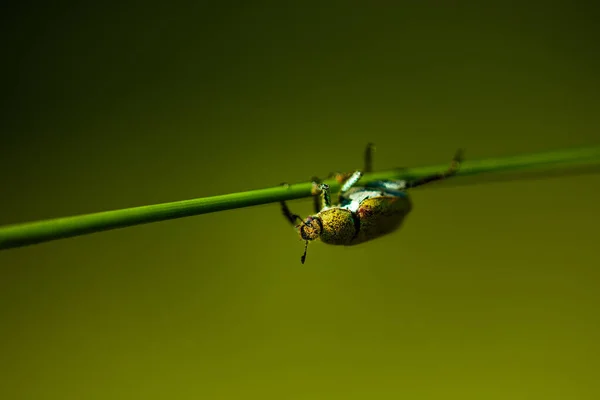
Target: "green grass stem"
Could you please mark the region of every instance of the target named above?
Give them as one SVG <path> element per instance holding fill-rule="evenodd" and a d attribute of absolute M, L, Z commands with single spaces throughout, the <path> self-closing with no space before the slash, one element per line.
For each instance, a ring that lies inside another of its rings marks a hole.
<path fill-rule="evenodd" d="M 152 205 L 26 223 L 0 227 L 0 249 L 15 248 L 65 238 L 125 227 L 239 208 L 295 199 L 311 197 L 311 182 L 288 185 L 288 187 L 280 186 L 244 192 Z M 462 176 L 519 171 L 559 170 L 564 168 L 600 166 L 600 146 L 548 152 L 478 160 L 466 160 L 457 175 Z M 448 167 L 449 161 L 438 165 L 382 171 L 363 175 L 362 182 L 383 179 L 407 179 L 421 177 L 445 171 Z M 341 187 L 336 181 L 326 181 L 335 193 Z"/>

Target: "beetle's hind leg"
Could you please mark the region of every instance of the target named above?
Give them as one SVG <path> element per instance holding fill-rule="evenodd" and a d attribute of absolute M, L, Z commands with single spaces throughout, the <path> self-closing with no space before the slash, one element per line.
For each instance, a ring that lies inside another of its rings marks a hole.
<path fill-rule="evenodd" d="M 460 165 L 463 160 L 463 149 L 458 149 L 452 161 L 450 166 L 447 171 L 443 173 L 430 175 L 422 178 L 407 182 L 406 187 L 409 188 L 414 188 L 432 182 L 445 179 L 456 174 L 460 167 Z"/>

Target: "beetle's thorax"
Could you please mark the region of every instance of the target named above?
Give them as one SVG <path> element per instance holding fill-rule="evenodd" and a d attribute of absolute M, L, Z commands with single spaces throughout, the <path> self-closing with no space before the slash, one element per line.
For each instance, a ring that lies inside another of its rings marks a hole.
<path fill-rule="evenodd" d="M 345 245 L 350 243 L 353 239 L 358 231 L 357 221 L 355 220 L 356 216 L 349 210 L 335 206 L 323 210 L 316 215 L 320 219 L 322 226 L 322 230 L 320 236 L 322 242 L 330 244 Z"/>

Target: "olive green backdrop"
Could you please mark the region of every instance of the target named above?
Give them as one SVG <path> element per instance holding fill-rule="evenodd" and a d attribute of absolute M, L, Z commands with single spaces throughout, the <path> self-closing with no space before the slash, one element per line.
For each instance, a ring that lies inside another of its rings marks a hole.
<path fill-rule="evenodd" d="M 598 215 L 600 175 L 444 186 L 413 191 L 414 211 L 398 233 L 352 249 L 310 245 L 306 265 L 298 262 L 304 246 L 274 204 L 142 226 L 0 252 L 0 399 L 593 399 L 600 395 L 600 363 Z M 469 158 L 479 158 L 600 143 L 600 64 L 596 10 L 583 2 L 533 4 L 525 2 L 470 5 L 414 2 L 275 4 L 252 2 L 186 8 L 157 2 L 123 5 L 19 5 L 2 11 L 2 98 L 0 179 L 2 224 L 227 193 L 307 180 L 310 176 L 360 167 L 365 142 L 377 143 L 376 169 L 446 162 L 461 145 Z M 311 201 L 292 201 L 293 210 L 306 216 L 311 210 Z"/>

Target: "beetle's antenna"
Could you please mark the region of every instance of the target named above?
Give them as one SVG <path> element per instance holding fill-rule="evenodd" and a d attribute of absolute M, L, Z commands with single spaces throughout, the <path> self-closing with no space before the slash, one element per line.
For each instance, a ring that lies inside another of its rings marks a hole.
<path fill-rule="evenodd" d="M 307 249 L 309 241 L 307 240 L 306 239 L 305 244 L 304 252 L 301 258 L 301 263 L 304 264 L 306 259 Z"/>

